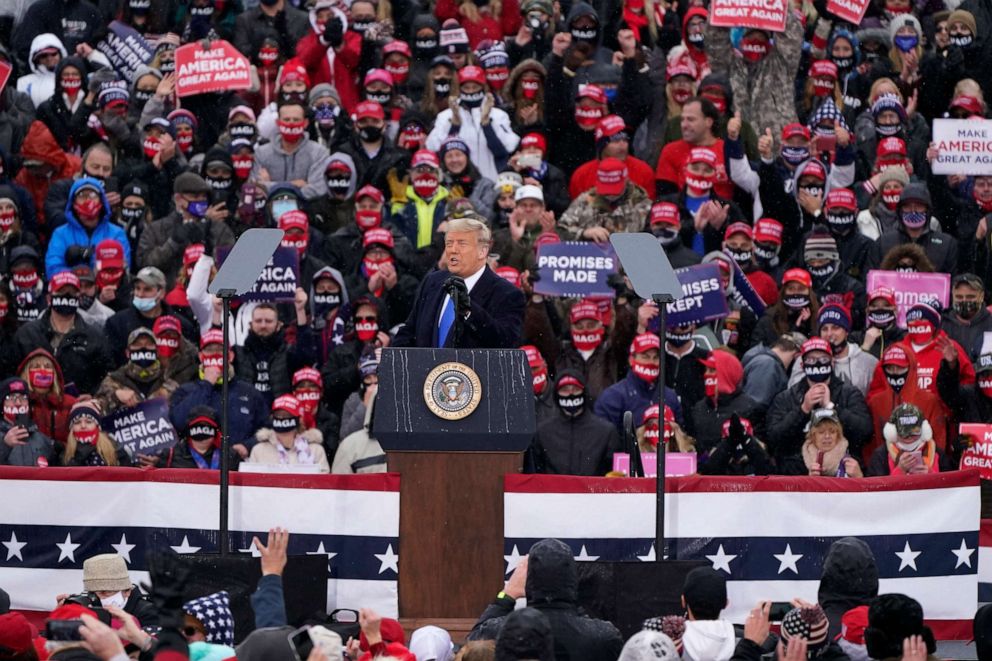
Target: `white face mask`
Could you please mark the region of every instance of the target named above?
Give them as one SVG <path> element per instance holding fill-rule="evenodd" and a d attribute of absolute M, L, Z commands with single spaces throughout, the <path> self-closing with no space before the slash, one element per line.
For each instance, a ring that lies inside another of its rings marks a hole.
<path fill-rule="evenodd" d="M 108 597 L 100 599 L 102 607 L 114 607 L 123 609 L 127 601 L 126 597 L 122 594 L 124 593 L 120 591 Z"/>

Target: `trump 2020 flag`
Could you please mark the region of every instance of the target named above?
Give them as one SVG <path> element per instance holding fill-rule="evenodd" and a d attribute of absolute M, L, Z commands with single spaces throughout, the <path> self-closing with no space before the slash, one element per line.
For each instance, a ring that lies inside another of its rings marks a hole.
<path fill-rule="evenodd" d="M 942 639 L 970 638 L 971 625 L 977 606 L 980 556 L 979 547 L 980 501 L 977 471 L 963 471 L 923 476 L 856 479 L 794 477 L 680 477 L 667 479 L 665 534 L 669 559 L 707 561 L 728 579 L 729 605 L 723 616 L 739 624 L 760 600 L 789 601 L 798 597 L 815 603 L 823 562 L 831 543 L 846 536 L 859 537 L 871 546 L 879 572 L 880 593 L 902 592 L 919 600 L 936 635 Z M 504 550 L 508 574 L 533 543 L 549 536 L 570 544 L 578 561 L 654 561 L 655 481 L 649 479 L 560 477 L 559 476 L 506 476 L 504 503 Z"/>
<path fill-rule="evenodd" d="M 0 468 L 3 496 L 0 500 L 0 586 L 10 594 L 12 609 L 46 612 L 54 607 L 55 595 L 81 592 L 83 560 L 99 554 L 116 553 L 124 557 L 133 583 L 148 582 L 146 554 L 171 549 L 180 554 L 217 553 L 218 471 L 169 469 L 151 471 L 127 468 Z M 273 475 L 231 473 L 229 521 L 234 552 L 258 554 L 251 541 L 255 535 L 264 542 L 268 530 L 279 526 L 290 531 L 289 555 L 326 555 L 328 559 L 327 609 L 371 606 L 389 618 L 397 616 L 397 593 L 399 517 L 399 476 L 392 474 L 360 475 Z"/>

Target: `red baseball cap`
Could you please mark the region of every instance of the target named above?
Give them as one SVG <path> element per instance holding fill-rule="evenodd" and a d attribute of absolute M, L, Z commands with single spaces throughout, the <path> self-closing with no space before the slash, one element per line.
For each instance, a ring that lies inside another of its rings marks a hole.
<path fill-rule="evenodd" d="M 395 245 L 393 236 L 390 230 L 380 227 L 367 230 L 363 236 L 363 249 L 372 244 L 376 244 L 384 246 L 390 249 L 394 249 Z"/>
<path fill-rule="evenodd" d="M 876 154 L 876 159 L 888 159 L 894 156 L 900 157 L 892 160 L 903 160 L 907 155 L 907 151 L 905 141 L 897 137 L 891 136 L 882 139 L 877 145 Z"/>
<path fill-rule="evenodd" d="M 820 337 L 812 337 L 802 344 L 801 350 L 801 354 L 805 356 L 808 353 L 815 351 L 821 351 L 830 355 L 832 355 L 832 351 L 830 343 L 826 340 Z"/>
<path fill-rule="evenodd" d="M 205 246 L 201 243 L 197 243 L 195 244 L 191 244 L 184 249 L 183 258 L 183 263 L 185 267 L 196 263 L 205 252 Z"/>
<path fill-rule="evenodd" d="M 97 244 L 95 248 L 95 264 L 98 271 L 107 268 L 124 268 L 125 265 L 124 252 L 122 245 L 117 241 L 113 239 L 105 239 Z"/>
<path fill-rule="evenodd" d="M 365 118 L 382 119 L 384 120 L 385 116 L 383 108 L 378 102 L 372 101 L 362 101 L 357 105 L 353 119 L 357 121 Z"/>
<path fill-rule="evenodd" d="M 354 198 L 356 202 L 363 197 L 370 197 L 380 204 L 383 204 L 385 200 L 382 192 L 377 188 L 371 185 L 366 185 L 357 191 Z"/>
<path fill-rule="evenodd" d="M 382 50 L 383 57 L 391 54 L 398 53 L 410 58 L 412 57 L 412 52 L 410 46 L 404 41 L 399 39 L 395 39 L 383 47 Z"/>
<path fill-rule="evenodd" d="M 279 410 L 287 412 L 296 417 L 300 417 L 302 412 L 300 401 L 293 395 L 285 394 L 276 398 L 272 406 L 272 413 Z"/>
<path fill-rule="evenodd" d="M 742 425 L 746 434 L 753 437 L 753 426 L 749 419 L 745 418 L 740 418 L 740 422 Z M 723 422 L 721 435 L 723 439 L 729 437 L 731 419 L 729 418 Z"/>
<path fill-rule="evenodd" d="M 314 368 L 310 367 L 305 367 L 298 370 L 293 374 L 292 380 L 292 384 L 295 388 L 300 382 L 309 381 L 316 383 L 320 389 L 322 386 L 322 378 L 320 372 Z"/>
<path fill-rule="evenodd" d="M 653 333 L 642 333 L 637 335 L 636 335 L 631 345 L 630 352 L 631 354 L 640 353 L 653 349 L 660 350 L 660 341 L 657 335 Z"/>
<path fill-rule="evenodd" d="M 832 60 L 818 60 L 813 62 L 809 70 L 809 77 L 826 77 L 835 80 L 838 78 L 838 67 Z"/>
<path fill-rule="evenodd" d="M 485 72 L 480 66 L 468 65 L 459 70 L 458 75 L 459 84 L 464 84 L 468 82 L 474 82 L 484 86 L 486 82 Z"/>
<path fill-rule="evenodd" d="M 559 389 L 565 386 L 575 386 L 584 389 L 585 387 L 583 383 L 579 379 L 574 376 L 570 375 L 565 375 L 558 379 L 556 385 L 556 389 Z"/>
<path fill-rule="evenodd" d="M 697 76 L 697 71 L 691 58 L 685 57 L 678 57 L 673 60 L 668 62 L 666 66 L 666 81 L 670 81 L 673 78 L 681 75 L 696 80 Z"/>
<path fill-rule="evenodd" d="M 425 149 L 419 149 L 413 156 L 411 162 L 411 168 L 415 168 L 426 165 L 434 168 L 435 169 L 440 169 L 440 162 L 437 155 L 432 151 Z"/>
<path fill-rule="evenodd" d="M 593 84 L 579 85 L 577 99 L 588 98 L 600 104 L 606 105 L 608 101 L 605 93 L 601 87 Z"/>
<path fill-rule="evenodd" d="M 808 288 L 812 288 L 812 282 L 811 275 L 805 269 L 797 268 L 793 268 L 786 271 L 783 276 L 782 281 L 783 285 L 789 282 L 797 282 L 804 285 Z"/>
<path fill-rule="evenodd" d="M 901 347 L 897 345 L 892 345 L 883 353 L 882 360 L 883 366 L 888 365 L 899 366 L 908 368 L 910 364 L 908 356 L 905 350 Z"/>
<path fill-rule="evenodd" d="M 282 214 L 278 221 L 279 229 L 287 231 L 294 228 L 298 228 L 306 231 L 309 227 L 309 221 L 306 212 L 297 209 L 288 211 Z"/>
<path fill-rule="evenodd" d="M 223 344 L 224 335 L 221 329 L 210 329 L 200 337 L 200 348 L 201 350 L 210 345 L 217 344 Z"/>
<path fill-rule="evenodd" d="M 597 172 L 596 190 L 597 194 L 605 196 L 612 196 L 619 195 L 625 190 L 628 178 L 628 172 L 626 164 L 620 160 L 612 157 L 601 160 L 598 165 Z"/>
<path fill-rule="evenodd" d="M 573 305 L 569 313 L 570 323 L 576 323 L 584 319 L 591 319 L 601 321 L 602 319 L 598 305 L 591 301 L 583 300 Z"/>
<path fill-rule="evenodd" d="M 776 245 L 782 245 L 783 225 L 778 221 L 772 218 L 764 217 L 755 222 L 753 233 L 753 237 L 754 241 L 764 243 L 772 243 Z"/>
<path fill-rule="evenodd" d="M 366 74 L 363 81 L 363 85 L 367 86 L 374 82 L 380 82 L 384 83 L 390 87 L 394 87 L 394 80 L 392 74 L 387 70 L 380 68 L 371 68 Z"/>
<path fill-rule="evenodd" d="M 708 147 L 693 147 L 690 152 L 687 160 L 687 164 L 698 163 L 704 163 L 709 165 L 715 169 L 717 167 L 718 159 L 716 152 Z"/>
<path fill-rule="evenodd" d="M 981 102 L 976 97 L 968 95 L 962 95 L 953 99 L 949 107 L 950 109 L 961 108 L 966 110 L 973 115 L 982 115 L 983 111 Z"/>
<path fill-rule="evenodd" d="M 611 137 L 626 130 L 626 126 L 623 119 L 617 115 L 609 115 L 600 120 L 595 130 L 595 139 L 598 140 Z"/>
<path fill-rule="evenodd" d="M 802 137 L 808 141 L 811 137 L 809 129 L 805 126 L 797 122 L 793 122 L 783 127 L 781 137 L 783 142 L 792 137 Z"/>
<path fill-rule="evenodd" d="M 742 233 L 746 235 L 749 239 L 753 239 L 753 230 L 749 225 L 743 222 L 734 222 L 727 227 L 724 236 L 724 240 L 726 240 L 735 234 Z"/>
<path fill-rule="evenodd" d="M 541 366 L 545 364 L 543 357 L 535 345 L 525 345 L 520 347 L 525 352 L 529 366 L 533 368 Z"/>
<path fill-rule="evenodd" d="M 855 212 L 857 211 L 858 207 L 857 201 L 855 195 L 850 189 L 844 188 L 837 188 L 831 190 L 826 197 L 824 205 L 825 210 L 833 208 L 840 208 Z"/>
<path fill-rule="evenodd" d="M 49 613 L 48 620 L 72 620 L 81 619 L 82 614 L 98 619 L 96 613 L 90 609 L 75 603 L 63 604 Z"/>
<path fill-rule="evenodd" d="M 520 272 L 512 266 L 500 266 L 495 269 L 495 273 L 502 278 L 516 287 L 519 283 Z"/>
<path fill-rule="evenodd" d="M 55 274 L 49 281 L 49 292 L 56 292 L 65 287 L 70 286 L 80 290 L 81 283 L 77 275 L 71 271 L 62 271 Z"/>
<path fill-rule="evenodd" d="M 548 244 L 556 244 L 561 242 L 561 238 L 553 230 L 548 232 L 543 232 L 535 238 L 534 243 L 535 248 Z"/>
<path fill-rule="evenodd" d="M 172 315 L 162 315 L 157 318 L 153 325 L 153 333 L 155 336 L 159 336 L 167 332 L 174 332 L 181 335 L 182 330 L 181 323 L 178 318 Z"/>
<path fill-rule="evenodd" d="M 894 291 L 888 287 L 880 286 L 869 293 L 868 298 L 869 303 L 873 300 L 880 298 L 884 300 L 893 306 L 897 305 Z"/>
<path fill-rule="evenodd" d="M 681 227 L 681 221 L 679 209 L 675 203 L 664 201 L 654 202 L 651 208 L 650 217 L 650 225 L 663 224 L 677 227 Z"/>
<path fill-rule="evenodd" d="M 809 160 L 799 173 L 797 179 L 806 176 L 813 176 L 825 182 L 827 174 L 824 165 L 820 162 L 816 160 Z"/>
<path fill-rule="evenodd" d="M 281 87 L 285 82 L 294 81 L 302 81 L 309 89 L 310 85 L 310 80 L 305 67 L 300 60 L 294 58 L 285 62 L 279 76 L 278 86 Z"/>
<path fill-rule="evenodd" d="M 547 145 L 545 137 L 541 134 L 534 132 L 524 135 L 520 144 L 520 149 L 534 147 L 541 150 L 542 154 L 547 151 Z"/>

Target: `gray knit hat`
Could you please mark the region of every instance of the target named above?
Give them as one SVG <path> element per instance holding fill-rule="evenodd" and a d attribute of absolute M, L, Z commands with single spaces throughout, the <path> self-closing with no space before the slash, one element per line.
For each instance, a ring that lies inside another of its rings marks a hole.
<path fill-rule="evenodd" d="M 898 15 L 891 20 L 888 27 L 889 35 L 890 39 L 894 40 L 895 36 L 900 29 L 907 26 L 913 28 L 918 36 L 921 36 L 923 33 L 921 25 L 918 19 L 912 13 L 908 13 Z"/>
<path fill-rule="evenodd" d="M 83 585 L 85 590 L 89 592 L 106 591 L 122 591 L 131 589 L 132 585 L 124 558 L 116 554 L 101 554 L 85 560 L 83 564 Z"/>

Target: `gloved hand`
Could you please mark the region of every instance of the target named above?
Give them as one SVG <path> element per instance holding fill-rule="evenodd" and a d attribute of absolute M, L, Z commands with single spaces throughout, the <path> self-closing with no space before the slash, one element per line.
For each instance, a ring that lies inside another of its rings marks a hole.
<path fill-rule="evenodd" d="M 180 246 L 185 246 L 190 243 L 187 232 L 187 224 L 181 221 L 179 221 L 173 228 L 171 235 L 171 239 Z"/>
<path fill-rule="evenodd" d="M 199 221 L 194 221 L 189 223 L 183 223 L 186 227 L 186 236 L 190 244 L 204 243 L 205 233 L 204 224 Z"/>
<path fill-rule="evenodd" d="M 566 52 L 564 56 L 564 68 L 572 72 L 576 72 L 589 57 L 592 51 L 591 45 L 585 42 L 574 43 Z"/>
<path fill-rule="evenodd" d="M 324 33 L 321 38 L 328 45 L 335 48 L 339 47 L 343 42 L 344 28 L 340 17 L 334 15 L 325 23 Z"/>
<path fill-rule="evenodd" d="M 448 278 L 444 285 L 444 290 L 451 298 L 455 302 L 456 311 L 463 316 L 471 309 L 471 303 L 469 293 L 465 282 L 461 277 L 453 276 Z"/>
<path fill-rule="evenodd" d="M 622 273 L 614 273 L 608 276 L 607 283 L 608 286 L 615 290 L 617 298 L 625 298 L 629 300 L 635 296 L 634 292 L 628 287 L 625 277 Z"/>
<path fill-rule="evenodd" d="M 68 247 L 65 253 L 65 261 L 70 268 L 81 264 L 89 263 L 92 252 L 88 246 L 85 246 L 76 244 Z"/>

